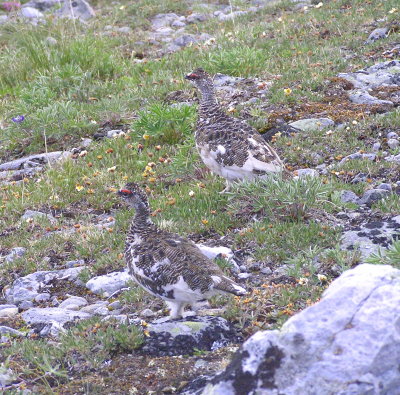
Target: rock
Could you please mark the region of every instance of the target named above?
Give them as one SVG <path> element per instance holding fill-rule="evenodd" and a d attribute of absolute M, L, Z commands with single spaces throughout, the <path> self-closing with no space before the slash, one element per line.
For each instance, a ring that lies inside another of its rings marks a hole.
<path fill-rule="evenodd" d="M 176 45 L 180 47 L 185 47 L 192 44 L 197 42 L 197 40 L 194 35 L 190 34 L 185 34 L 183 35 L 178 37 L 173 41 L 173 45 Z"/>
<path fill-rule="evenodd" d="M 85 306 L 80 309 L 80 311 L 85 312 L 92 314 L 94 314 L 96 310 L 97 310 L 100 308 L 108 305 L 108 302 L 104 301 L 99 301 L 95 303 Z"/>
<path fill-rule="evenodd" d="M 373 161 L 376 159 L 376 154 L 374 153 L 363 153 L 355 152 L 357 153 L 350 154 L 343 158 L 342 159 L 339 163 L 340 166 L 349 160 L 354 160 L 365 159 Z"/>
<path fill-rule="evenodd" d="M 123 34 L 130 34 L 132 32 L 132 28 L 128 26 L 122 26 L 124 27 L 117 28 L 117 30 L 116 31 Z"/>
<path fill-rule="evenodd" d="M 76 320 L 87 319 L 91 317 L 92 315 L 88 313 L 80 311 L 74 311 L 66 309 L 55 307 L 48 307 L 44 308 L 32 308 L 22 313 L 21 315 L 25 322 L 29 324 L 35 324 L 42 323 L 46 324 L 50 323 L 55 322 L 63 326 L 65 323 L 72 322 Z"/>
<path fill-rule="evenodd" d="M 271 275 L 273 272 L 271 268 L 267 267 L 262 267 L 264 268 L 261 268 L 260 272 L 263 274 L 267 275 Z"/>
<path fill-rule="evenodd" d="M 49 300 L 50 300 L 51 295 L 48 293 L 41 293 L 34 297 L 35 302 L 40 303 L 45 302 Z"/>
<path fill-rule="evenodd" d="M 322 130 L 326 128 L 334 126 L 334 121 L 329 118 L 312 118 L 308 119 L 304 119 L 293 122 L 290 122 L 289 125 L 300 130 L 305 131 Z"/>
<path fill-rule="evenodd" d="M 240 279 L 249 279 L 247 278 L 251 277 L 251 273 L 240 273 L 236 276 Z"/>
<path fill-rule="evenodd" d="M 349 98 L 352 102 L 357 104 L 376 105 L 384 105 L 392 107 L 394 106 L 394 103 L 388 100 L 382 100 L 375 97 L 369 94 L 367 91 L 363 90 L 353 90 L 348 93 Z"/>
<path fill-rule="evenodd" d="M 305 395 L 396 394 L 400 386 L 398 363 L 400 359 L 400 339 L 398 335 L 398 324 L 400 316 L 400 271 L 390 266 L 370 265 L 364 264 L 346 272 L 332 283 L 324 293 L 321 301 L 304 310 L 288 320 L 279 331 L 259 331 L 245 342 L 225 371 L 209 380 L 204 389 L 190 394 L 211 394 L 228 395 L 253 394 L 274 395 L 278 394 L 293 395 Z"/>
<path fill-rule="evenodd" d="M 171 27 L 178 28 L 185 27 L 186 25 L 186 23 L 178 19 L 179 20 L 175 20 L 171 25 Z"/>
<path fill-rule="evenodd" d="M 5 334 L 18 337 L 24 337 L 25 335 L 25 334 L 19 331 L 9 327 L 5 326 L 0 326 L 0 334 L 4 335 Z"/>
<path fill-rule="evenodd" d="M 19 305 L 19 309 L 23 310 L 27 310 L 33 307 L 34 307 L 34 303 L 31 301 L 26 300 L 26 301 L 21 302 Z"/>
<path fill-rule="evenodd" d="M 9 19 L 7 15 L 0 15 L 0 25 L 6 23 Z"/>
<path fill-rule="evenodd" d="M 71 1 L 69 0 L 65 0 L 63 6 L 53 14 L 59 17 L 64 17 L 83 20 L 85 21 L 94 17 L 95 17 L 95 13 L 92 7 L 84 0 L 75 0 Z"/>
<path fill-rule="evenodd" d="M 153 30 L 157 30 L 161 28 L 168 27 L 176 20 L 178 19 L 179 21 L 179 17 L 177 14 L 173 13 L 169 13 L 165 14 L 157 14 L 151 21 L 152 26 Z"/>
<path fill-rule="evenodd" d="M 115 130 L 111 130 L 107 132 L 106 137 L 109 138 L 114 138 L 119 137 L 125 135 L 125 131 L 124 133 L 123 130 L 117 129 Z"/>
<path fill-rule="evenodd" d="M 25 18 L 43 18 L 44 16 L 44 14 L 36 9 L 32 7 L 25 7 L 20 10 L 20 15 Z"/>
<path fill-rule="evenodd" d="M 386 161 L 399 163 L 400 165 L 400 154 L 396 155 L 390 155 L 384 158 Z"/>
<path fill-rule="evenodd" d="M 152 310 L 147 308 L 140 312 L 140 316 L 144 318 L 150 318 L 155 316 L 155 314 Z"/>
<path fill-rule="evenodd" d="M 5 293 L 6 299 L 8 303 L 13 303 L 17 305 L 24 301 L 32 301 L 39 293 L 39 289 L 44 287 L 49 283 L 55 280 L 61 280 L 76 281 L 79 274 L 85 267 L 78 267 L 76 268 L 66 269 L 55 271 L 39 271 L 20 278 L 16 279 L 10 288 L 6 289 Z"/>
<path fill-rule="evenodd" d="M 377 28 L 372 31 L 366 41 L 367 44 L 382 39 L 386 38 L 388 35 L 389 29 L 385 27 L 383 28 Z"/>
<path fill-rule="evenodd" d="M 4 257 L 4 260 L 9 263 L 10 263 L 19 258 L 25 255 L 26 251 L 26 248 L 22 247 L 16 247 L 12 248 L 9 254 Z"/>
<path fill-rule="evenodd" d="M 47 214 L 42 212 L 30 210 L 26 210 L 24 214 L 22 215 L 21 220 L 24 221 L 25 221 L 36 218 L 45 218 L 54 223 L 56 220 L 51 214 Z"/>
<path fill-rule="evenodd" d="M 396 87 L 400 85 L 400 60 L 394 60 L 376 64 L 353 73 L 339 73 L 337 77 L 343 78 L 353 84 L 355 88 L 366 90 L 385 86 Z"/>
<path fill-rule="evenodd" d="M 117 310 L 122 308 L 122 305 L 120 301 L 117 300 L 113 302 L 108 305 L 108 308 L 111 310 Z"/>
<path fill-rule="evenodd" d="M 31 0 L 23 5 L 23 7 L 31 7 L 36 9 L 40 11 L 45 11 L 49 10 L 53 7 L 60 4 L 60 0 Z"/>
<path fill-rule="evenodd" d="M 81 140 L 80 147 L 85 148 L 87 148 L 92 144 L 93 140 L 89 138 L 85 138 Z"/>
<path fill-rule="evenodd" d="M 1 318 L 5 317 L 10 318 L 18 314 L 18 308 L 16 305 L 10 304 L 6 304 L 8 305 L 0 305 L 0 318 Z"/>
<path fill-rule="evenodd" d="M 294 178 L 298 178 L 313 177 L 318 177 L 319 175 L 318 171 L 315 169 L 307 168 L 303 168 L 305 169 L 296 169 L 297 177 Z"/>
<path fill-rule="evenodd" d="M 370 206 L 374 203 L 381 199 L 390 194 L 389 190 L 383 189 L 371 189 L 367 191 L 366 191 L 363 196 L 359 199 L 359 203 L 360 205 L 364 204 L 368 206 Z"/>
<path fill-rule="evenodd" d="M 0 165 L 0 171 L 17 170 L 28 167 L 34 167 L 49 163 L 53 163 L 60 160 L 68 158 L 71 156 L 71 153 L 67 151 L 58 151 L 54 152 L 39 154 L 32 155 L 1 164 Z"/>
<path fill-rule="evenodd" d="M 233 20 L 237 17 L 244 15 L 245 15 L 249 12 L 243 11 L 233 11 L 235 12 L 231 12 L 228 14 L 221 13 L 218 15 L 218 19 L 221 21 Z"/>
<path fill-rule="evenodd" d="M 352 191 L 348 190 L 342 190 L 340 196 L 341 201 L 344 203 L 353 203 L 358 204 L 359 199 L 357 195 Z"/>
<path fill-rule="evenodd" d="M 82 307 L 88 305 L 88 303 L 86 299 L 82 297 L 76 296 L 71 296 L 60 303 L 58 307 L 60 308 L 67 309 L 72 305 L 79 307 L 77 308 Z"/>
<path fill-rule="evenodd" d="M 375 152 L 379 151 L 381 147 L 381 143 L 377 142 L 378 143 L 374 143 L 372 147 L 372 151 Z"/>
<path fill-rule="evenodd" d="M 390 192 L 392 191 L 392 186 L 390 184 L 386 183 L 381 183 L 383 184 L 378 185 L 377 189 L 382 189 L 386 190 Z"/>
<path fill-rule="evenodd" d="M 394 138 L 390 138 L 387 142 L 387 146 L 388 145 L 390 149 L 394 149 L 398 147 L 400 143 L 398 142 L 400 141 Z"/>
<path fill-rule="evenodd" d="M 393 240 L 393 237 L 398 237 L 400 230 L 400 214 L 399 216 L 393 217 L 383 221 L 372 221 L 362 224 L 359 226 L 353 227 L 343 233 L 341 241 L 341 249 L 348 250 L 353 250 L 358 249 L 360 252 L 363 258 L 367 257 L 373 253 L 377 253 L 380 248 L 386 248 L 390 246 Z"/>
<path fill-rule="evenodd" d="M 397 133 L 395 132 L 390 131 L 389 134 L 388 132 L 386 137 L 389 139 L 398 139 L 398 137 L 399 137 Z"/>
<path fill-rule="evenodd" d="M 10 368 L 8 368 L 3 364 L 1 364 L 0 367 L 0 390 L 13 382 L 17 377 Z"/>
<path fill-rule="evenodd" d="M 245 79 L 240 77 L 235 77 L 218 73 L 214 75 L 214 79 L 213 79 L 215 87 L 218 88 L 224 86 L 231 86 L 235 85 L 239 82 L 243 81 Z"/>
<path fill-rule="evenodd" d="M 58 42 L 55 38 L 48 36 L 50 37 L 48 37 L 44 40 L 47 45 L 50 46 L 54 46 L 58 44 Z"/>
<path fill-rule="evenodd" d="M 351 183 L 356 184 L 362 182 L 366 182 L 367 178 L 368 178 L 366 174 L 364 173 L 358 173 L 351 181 Z"/>
<path fill-rule="evenodd" d="M 158 323 L 154 322 L 148 324 L 147 329 L 151 335 L 145 338 L 145 343 L 139 352 L 147 355 L 158 356 L 187 355 L 192 355 L 195 350 L 214 350 L 233 342 L 236 343 L 240 340 L 233 325 L 221 317 L 201 317 L 195 316 L 189 318 Z"/>
<path fill-rule="evenodd" d="M 69 268 L 83 266 L 85 263 L 86 262 L 82 259 L 78 259 L 80 260 L 74 260 L 65 262 L 65 264 L 66 268 Z"/>
<path fill-rule="evenodd" d="M 91 279 L 86 283 L 86 287 L 93 293 L 105 296 L 109 296 L 123 288 L 126 287 L 127 282 L 132 279 L 130 275 L 125 271 L 123 272 L 115 272 L 100 276 L 95 277 Z"/>
<path fill-rule="evenodd" d="M 201 22 L 203 22 L 209 19 L 209 15 L 201 13 L 196 13 L 196 12 L 186 17 L 186 19 L 187 23 L 191 24 Z"/>

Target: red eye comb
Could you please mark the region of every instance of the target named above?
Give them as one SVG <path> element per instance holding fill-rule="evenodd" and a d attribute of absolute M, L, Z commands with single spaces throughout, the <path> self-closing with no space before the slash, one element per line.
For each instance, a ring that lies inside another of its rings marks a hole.
<path fill-rule="evenodd" d="M 129 190 L 125 189 L 121 189 L 120 192 L 123 193 L 128 194 L 132 194 L 133 192 Z"/>

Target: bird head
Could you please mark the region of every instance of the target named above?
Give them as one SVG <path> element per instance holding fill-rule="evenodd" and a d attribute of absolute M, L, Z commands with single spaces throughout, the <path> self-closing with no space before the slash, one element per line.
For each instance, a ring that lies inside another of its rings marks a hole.
<path fill-rule="evenodd" d="M 213 81 L 211 77 L 206 71 L 201 68 L 198 68 L 193 71 L 185 76 L 185 79 L 189 80 L 190 82 L 200 89 L 207 87 L 213 88 Z"/>
<path fill-rule="evenodd" d="M 135 183 L 127 183 L 124 187 L 117 192 L 118 196 L 122 197 L 122 198 L 128 205 L 133 207 L 137 210 L 144 210 L 149 211 L 149 206 L 148 199 L 147 195 L 143 189 L 139 187 L 139 185 Z"/>

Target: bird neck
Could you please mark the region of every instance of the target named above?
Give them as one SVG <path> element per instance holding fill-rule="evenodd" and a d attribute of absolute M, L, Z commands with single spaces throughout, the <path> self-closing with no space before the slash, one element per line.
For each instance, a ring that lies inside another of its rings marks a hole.
<path fill-rule="evenodd" d="M 200 104 L 200 108 L 199 108 L 202 113 L 216 112 L 220 110 L 218 102 L 216 98 L 215 91 L 213 86 L 202 86 L 198 89 L 200 89 L 201 95 Z"/>

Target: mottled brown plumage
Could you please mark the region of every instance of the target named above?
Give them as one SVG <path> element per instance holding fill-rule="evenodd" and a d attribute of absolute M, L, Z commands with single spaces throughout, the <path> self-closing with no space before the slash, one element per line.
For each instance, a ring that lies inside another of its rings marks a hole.
<path fill-rule="evenodd" d="M 203 161 L 211 171 L 226 179 L 228 189 L 233 181 L 263 177 L 272 173 L 287 172 L 282 161 L 274 150 L 262 137 L 257 131 L 243 120 L 229 116 L 220 107 L 216 99 L 212 77 L 202 69 L 196 69 L 185 77 L 199 89 L 201 95 L 195 139 L 197 148 Z"/>
<path fill-rule="evenodd" d="M 150 219 L 150 210 L 146 193 L 134 183 L 129 183 L 117 193 L 131 206 L 134 207 L 136 212 L 126 239 L 125 256 L 129 272 L 136 282 L 153 295 L 164 299 L 171 309 L 170 318 L 177 318 L 181 316 L 185 305 L 189 304 L 193 306 L 196 302 L 204 300 L 217 293 L 225 292 L 237 295 L 245 295 L 246 290 L 224 275 L 220 268 L 212 261 L 203 255 L 194 243 L 176 234 L 159 229 Z"/>

